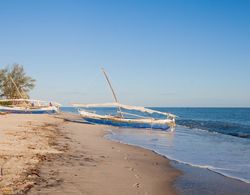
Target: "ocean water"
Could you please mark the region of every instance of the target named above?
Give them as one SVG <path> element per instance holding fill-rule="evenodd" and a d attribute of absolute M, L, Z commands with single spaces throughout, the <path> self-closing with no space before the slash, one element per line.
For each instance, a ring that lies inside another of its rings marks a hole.
<path fill-rule="evenodd" d="M 124 143 L 138 146 L 152 150 L 173 160 L 192 166 L 211 170 L 211 171 L 219 173 L 228 177 L 237 179 L 245 182 L 250 183 L 250 108 L 153 108 L 161 111 L 170 112 L 177 115 L 177 125 L 174 131 L 165 131 L 140 129 L 114 128 L 110 127 L 111 133 L 105 137 L 109 139 Z M 96 111 L 100 113 L 115 112 L 112 109 L 100 108 Z M 76 110 L 72 108 L 62 108 L 63 111 L 76 113 Z"/>

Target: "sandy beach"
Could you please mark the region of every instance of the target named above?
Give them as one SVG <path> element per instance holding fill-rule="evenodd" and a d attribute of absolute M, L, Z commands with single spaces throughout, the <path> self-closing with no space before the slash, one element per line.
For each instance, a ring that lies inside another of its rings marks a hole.
<path fill-rule="evenodd" d="M 0 117 L 0 148 L 1 165 L 0 192 L 3 194 L 101 194 L 176 194 L 172 184 L 180 173 L 179 171 L 171 167 L 167 159 L 151 151 L 132 146 L 125 145 L 107 140 L 102 137 L 108 132 L 108 128 L 104 126 L 85 124 L 81 122 L 77 122 L 78 117 L 73 115 L 59 114 L 61 115 L 5 115 Z"/>

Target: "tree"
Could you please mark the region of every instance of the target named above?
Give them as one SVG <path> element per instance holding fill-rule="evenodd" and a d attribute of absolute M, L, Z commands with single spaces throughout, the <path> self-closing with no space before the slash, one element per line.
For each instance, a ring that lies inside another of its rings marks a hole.
<path fill-rule="evenodd" d="M 34 88 L 35 84 L 35 79 L 31 78 L 32 77 L 27 76 L 22 65 L 16 64 L 14 64 L 10 67 L 6 67 L 2 69 L 0 69 L 0 96 L 9 99 L 16 99 L 21 98 L 28 99 L 29 97 L 28 93 Z"/>

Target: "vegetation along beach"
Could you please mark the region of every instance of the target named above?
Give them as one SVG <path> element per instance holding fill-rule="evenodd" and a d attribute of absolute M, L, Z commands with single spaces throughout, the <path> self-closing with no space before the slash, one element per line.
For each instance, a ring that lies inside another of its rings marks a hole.
<path fill-rule="evenodd" d="M 32 1 L 0 0 L 0 44 L 0 195 L 152 195 L 250 195 L 250 189 L 250 65 L 250 24 L 250 1 L 187 0 L 172 1 L 168 0 L 129 0 L 125 1 L 117 0 L 70 0 Z"/>

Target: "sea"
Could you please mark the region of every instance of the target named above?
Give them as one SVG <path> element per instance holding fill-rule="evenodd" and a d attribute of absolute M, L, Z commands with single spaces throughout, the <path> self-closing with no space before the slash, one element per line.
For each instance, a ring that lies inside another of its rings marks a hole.
<path fill-rule="evenodd" d="M 127 144 L 138 146 L 152 150 L 157 153 L 164 156 L 173 161 L 193 167 L 196 167 L 209 170 L 227 177 L 242 181 L 246 183 L 250 183 L 250 108 L 178 108 L 156 107 L 152 109 L 164 112 L 169 112 L 178 116 L 176 120 L 177 126 L 173 129 L 165 131 L 160 130 L 142 129 L 116 128 L 109 127 L 110 133 L 105 137 L 108 139 Z M 104 113 L 115 112 L 109 108 L 97 108 L 96 112 L 103 114 Z M 61 110 L 65 112 L 77 113 L 77 109 L 70 107 L 65 107 Z"/>

